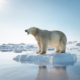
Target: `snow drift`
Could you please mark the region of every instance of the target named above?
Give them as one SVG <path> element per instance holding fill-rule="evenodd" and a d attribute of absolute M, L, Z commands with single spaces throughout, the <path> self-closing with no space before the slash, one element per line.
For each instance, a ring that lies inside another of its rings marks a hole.
<path fill-rule="evenodd" d="M 13 60 L 19 61 L 22 62 L 26 62 L 30 63 L 28 62 L 36 64 L 37 63 L 42 63 L 46 62 L 50 64 L 57 63 L 69 63 L 76 62 L 77 59 L 76 54 L 72 54 L 68 53 L 62 54 L 57 53 L 47 54 L 42 55 L 36 54 L 31 53 L 33 54 L 28 54 L 28 53 L 24 55 L 19 55 L 13 58 Z"/>

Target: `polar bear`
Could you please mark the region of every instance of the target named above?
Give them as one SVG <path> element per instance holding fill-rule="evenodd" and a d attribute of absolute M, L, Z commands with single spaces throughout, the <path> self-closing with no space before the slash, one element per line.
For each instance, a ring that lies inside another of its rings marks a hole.
<path fill-rule="evenodd" d="M 35 38 L 37 42 L 39 47 L 39 51 L 36 53 L 39 54 L 37 53 L 41 54 L 45 54 L 47 50 L 48 46 L 53 47 L 56 49 L 56 53 L 65 53 L 67 40 L 66 36 L 63 32 L 55 30 L 50 31 L 46 30 L 43 30 L 35 27 L 31 27 L 31 28 L 25 30 L 25 32 L 29 33 L 27 34 L 32 34 Z"/>

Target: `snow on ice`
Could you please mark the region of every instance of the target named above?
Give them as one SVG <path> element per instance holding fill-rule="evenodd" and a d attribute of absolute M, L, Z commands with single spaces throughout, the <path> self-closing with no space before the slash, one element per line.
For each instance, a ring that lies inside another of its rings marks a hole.
<path fill-rule="evenodd" d="M 13 58 L 13 60 L 19 61 L 22 62 L 34 63 L 34 64 L 38 63 L 42 63 L 40 62 L 45 63 L 46 62 L 50 64 L 57 63 L 71 63 L 76 62 L 77 59 L 76 54 L 64 53 L 61 54 L 59 53 L 46 54 L 42 55 L 36 54 L 31 53 L 33 54 L 28 54 L 28 53 L 24 55 L 19 55 Z"/>

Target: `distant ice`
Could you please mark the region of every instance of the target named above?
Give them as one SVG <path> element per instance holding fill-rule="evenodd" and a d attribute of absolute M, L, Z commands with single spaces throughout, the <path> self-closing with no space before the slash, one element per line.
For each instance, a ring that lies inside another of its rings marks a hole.
<path fill-rule="evenodd" d="M 77 43 L 76 46 L 80 46 L 80 43 Z"/>
<path fill-rule="evenodd" d="M 48 54 L 41 55 L 37 54 L 32 54 L 34 53 L 30 54 L 26 53 L 28 54 L 23 55 L 19 55 L 13 58 L 13 60 L 19 61 L 22 62 L 35 63 L 33 64 L 39 63 L 43 63 L 44 65 L 45 62 L 50 64 L 57 63 L 71 63 L 76 62 L 77 59 L 76 54 L 65 53 L 65 54 L 56 53 Z"/>
<path fill-rule="evenodd" d="M 38 51 L 38 49 L 39 49 L 37 44 L 23 44 L 25 43 L 15 44 L 10 43 L 8 44 L 4 44 L 0 45 L 0 52 L 8 52 L 21 53 L 31 51 Z M 74 52 L 79 53 L 80 53 L 79 49 L 80 51 L 80 42 L 76 41 L 69 41 L 66 46 L 66 51 L 72 53 L 76 53 Z M 55 51 L 55 48 L 51 47 L 48 47 L 47 51 Z M 79 55 L 79 54 L 78 53 L 78 55 Z"/>

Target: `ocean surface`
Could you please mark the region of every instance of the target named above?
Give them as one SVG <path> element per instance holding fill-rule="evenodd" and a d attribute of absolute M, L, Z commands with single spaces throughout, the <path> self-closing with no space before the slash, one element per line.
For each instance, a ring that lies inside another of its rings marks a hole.
<path fill-rule="evenodd" d="M 0 80 L 80 80 L 80 57 L 78 54 L 77 56 L 77 60 L 74 64 L 70 64 L 69 62 L 69 65 L 63 66 L 62 67 L 59 63 L 57 66 L 55 64 L 51 65 L 42 65 L 44 66 L 40 65 L 32 64 L 33 63 L 29 64 L 24 62 L 18 62 L 13 60 L 13 59 L 15 56 L 23 54 L 24 53 L 18 53 L 6 52 L 2 53 L 4 52 L 0 52 Z"/>

